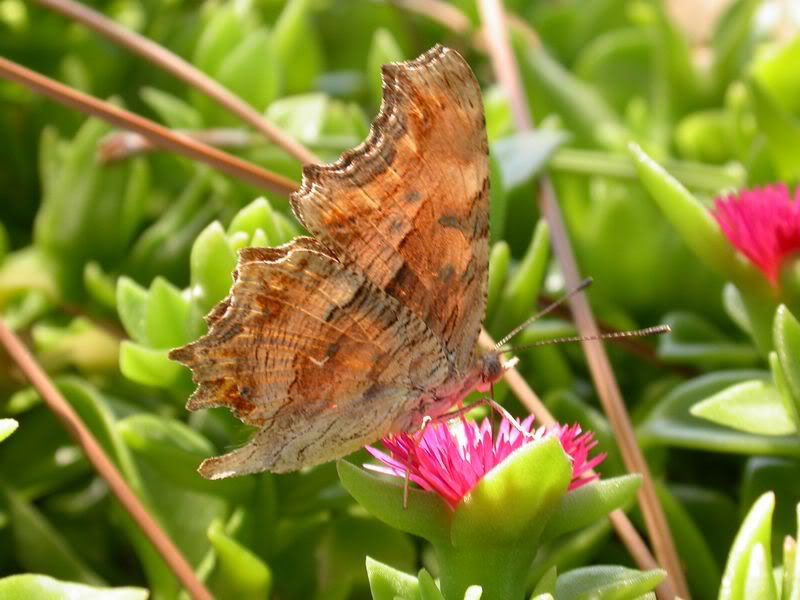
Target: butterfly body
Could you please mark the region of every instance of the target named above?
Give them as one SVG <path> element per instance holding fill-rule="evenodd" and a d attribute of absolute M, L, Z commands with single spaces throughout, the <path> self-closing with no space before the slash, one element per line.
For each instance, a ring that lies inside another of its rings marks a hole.
<path fill-rule="evenodd" d="M 210 479 L 261 471 L 286 472 L 338 458 L 391 433 L 414 430 L 426 415 L 442 415 L 474 389 L 485 389 L 501 375 L 503 366 L 496 352 L 479 358 L 475 348 L 485 308 L 488 271 L 488 152 L 480 89 L 468 65 L 457 53 L 439 45 L 415 60 L 383 67 L 384 101 L 366 142 L 331 165 L 305 167 L 302 186 L 290 199 L 295 216 L 314 237 L 301 237 L 279 248 L 245 248 L 240 253 L 231 293 L 208 316 L 209 334 L 169 355 L 192 369 L 198 387 L 186 405 L 190 410 L 226 405 L 243 421 L 260 429 L 245 447 L 204 462 L 199 472 Z"/>

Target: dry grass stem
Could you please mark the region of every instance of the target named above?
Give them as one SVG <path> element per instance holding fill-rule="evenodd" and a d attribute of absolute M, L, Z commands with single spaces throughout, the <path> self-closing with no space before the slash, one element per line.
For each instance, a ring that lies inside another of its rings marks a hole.
<path fill-rule="evenodd" d="M 265 170 L 253 164 L 157 124 L 147 119 L 64 85 L 1 57 L 0 58 L 0 77 L 19 83 L 32 90 L 86 114 L 102 119 L 118 127 L 139 133 L 157 146 L 205 163 L 229 175 L 257 187 L 286 197 L 297 188 L 297 184 L 289 179 Z"/>
<path fill-rule="evenodd" d="M 652 476 L 637 441 L 609 360 L 602 343 L 597 340 L 585 340 L 583 345 L 594 384 L 619 445 L 627 470 L 643 474 L 643 481 L 639 496 L 640 505 L 656 558 L 667 572 L 667 578 L 658 590 L 659 597 L 672 599 L 677 595 L 689 599 L 688 589 L 670 530 L 657 496 Z M 487 35 L 490 57 L 498 79 L 508 95 L 518 130 L 532 129 L 533 125 L 520 75 L 510 42 L 505 14 L 500 0 L 479 0 L 479 6 Z M 540 209 L 552 232 L 553 246 L 568 288 L 577 287 L 581 278 L 554 190 L 548 179 L 544 178 L 541 184 L 539 196 Z M 578 294 L 569 300 L 579 334 L 588 337 L 598 336 L 599 331 L 585 294 Z"/>
<path fill-rule="evenodd" d="M 59 13 L 82 24 L 110 40 L 128 49 L 170 73 L 203 93 L 246 123 L 303 164 L 319 163 L 320 159 L 307 149 L 264 118 L 261 113 L 223 86 L 183 59 L 162 46 L 120 25 L 96 11 L 78 2 L 71 0 L 35 0 L 39 5 Z"/>
<path fill-rule="evenodd" d="M 195 600 L 213 600 L 213 597 L 194 573 L 193 569 L 170 539 L 160 527 L 128 485 L 113 463 L 74 410 L 57 389 L 46 373 L 20 340 L 2 320 L 0 320 L 0 342 L 9 355 L 40 395 L 48 407 L 62 423 L 68 432 L 82 448 L 87 458 L 97 472 L 107 483 L 112 493 L 150 541 L 184 587 Z"/>

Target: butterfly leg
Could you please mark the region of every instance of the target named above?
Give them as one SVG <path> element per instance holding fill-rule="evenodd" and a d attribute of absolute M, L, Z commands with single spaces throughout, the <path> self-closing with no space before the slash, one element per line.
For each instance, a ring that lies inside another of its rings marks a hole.
<path fill-rule="evenodd" d="M 403 500 L 403 509 L 405 510 L 408 506 L 408 500 L 410 481 L 410 471 L 411 453 L 409 453 L 407 457 L 405 477 L 404 477 Z M 433 420 L 430 416 L 425 415 L 422 420 L 420 429 L 414 436 L 414 446 L 415 448 L 421 441 L 426 428 Z"/>
<path fill-rule="evenodd" d="M 500 404 L 490 397 L 481 397 L 471 404 L 467 406 L 462 405 L 458 408 L 452 411 L 434 417 L 431 421 L 440 422 L 446 422 L 455 418 L 460 417 L 467 413 L 478 406 L 488 406 L 494 411 L 510 422 L 513 427 L 526 437 L 532 436 L 531 432 L 526 432 L 519 424 L 517 420 Z"/>

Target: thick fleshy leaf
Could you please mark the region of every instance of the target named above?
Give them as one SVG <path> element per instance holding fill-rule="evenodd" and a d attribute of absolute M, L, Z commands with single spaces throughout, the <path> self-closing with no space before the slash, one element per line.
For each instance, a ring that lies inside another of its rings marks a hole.
<path fill-rule="evenodd" d="M 128 378 L 139 383 L 156 387 L 170 387 L 188 378 L 188 372 L 182 366 L 168 358 L 169 349 L 154 349 L 128 341 L 123 341 L 120 346 L 120 371 Z"/>
<path fill-rule="evenodd" d="M 532 598 L 544 594 L 555 594 L 558 574 L 555 565 L 545 572 L 545 574 L 540 578 L 535 587 L 532 594 Z"/>
<path fill-rule="evenodd" d="M 215 566 L 210 578 L 209 584 L 220 596 L 240 598 L 244 600 L 257 600 L 269 598 L 269 594 L 272 582 L 272 573 L 268 566 L 259 558 L 229 535 L 225 530 L 221 521 L 213 521 L 208 530 L 208 537 L 216 554 Z"/>
<path fill-rule="evenodd" d="M 800 403 L 796 404 L 794 395 L 791 389 L 777 353 L 773 351 L 769 353 L 768 359 L 774 385 L 784 406 L 785 411 L 787 415 L 793 423 L 796 429 L 800 430 Z"/>
<path fill-rule="evenodd" d="M 641 484 L 641 475 L 626 475 L 618 477 L 596 481 L 569 492 L 561 500 L 559 506 L 548 523 L 542 535 L 542 540 L 547 541 L 556 537 L 589 525 L 602 518 L 613 510 L 623 507 L 633 499 Z"/>
<path fill-rule="evenodd" d="M 715 597 L 718 589 L 722 574 L 721 569 L 714 557 L 708 545 L 707 539 L 698 527 L 695 515 L 690 515 L 682 503 L 673 494 L 673 490 L 658 482 L 656 486 L 658 497 L 664 511 L 682 563 L 685 567 L 687 580 L 694 597 L 710 599 Z"/>
<path fill-rule="evenodd" d="M 107 588 L 103 587 L 94 587 L 83 584 L 61 581 L 45 575 L 27 574 L 8 576 L 0 580 L 0 597 L 9 599 L 62 600 L 72 599 L 89 600 L 147 600 L 149 596 L 148 590 L 140 588 L 130 587 Z"/>
<path fill-rule="evenodd" d="M 313 11 L 319 7 L 318 3 L 308 0 L 291 0 L 284 4 L 283 10 L 276 21 L 272 33 L 272 46 L 277 59 L 276 65 L 283 66 L 283 83 L 286 90 L 290 93 L 307 90 L 313 88 L 322 70 L 325 56 L 321 47 L 316 30 L 312 25 Z"/>
<path fill-rule="evenodd" d="M 435 582 L 433 578 L 426 569 L 421 569 L 418 575 L 419 594 L 420 600 L 445 600 L 445 599 Z"/>
<path fill-rule="evenodd" d="M 365 588 L 369 582 L 363 567 L 366 556 L 405 572 L 413 571 L 417 565 L 417 552 L 414 544 L 408 535 L 381 522 L 367 515 L 353 515 L 339 517 L 328 527 L 319 542 L 315 553 L 322 569 L 320 580 L 319 597 L 347 597 L 352 590 Z"/>
<path fill-rule="evenodd" d="M 795 576 L 794 570 L 797 550 L 797 545 L 795 540 L 792 536 L 788 536 L 784 539 L 782 549 L 783 563 L 780 569 L 780 596 L 781 600 L 791 600 L 792 594 L 795 584 L 794 576 Z"/>
<path fill-rule="evenodd" d="M 609 519 L 602 519 L 589 526 L 544 543 L 538 550 L 535 559 L 529 569 L 528 581 L 529 586 L 540 580 L 550 569 L 555 568 L 567 570 L 585 565 L 594 558 L 613 534 Z"/>
<path fill-rule="evenodd" d="M 194 242 L 191 253 L 191 261 L 192 282 L 195 287 L 194 294 L 198 302 L 205 312 L 209 311 L 213 305 L 223 299 L 228 293 L 232 284 L 232 272 L 236 263 L 236 255 L 227 240 L 224 229 L 218 222 L 214 222 L 204 229 Z"/>
<path fill-rule="evenodd" d="M 503 178 L 501 166 L 498 159 L 494 155 L 490 155 L 490 206 L 489 210 L 490 224 L 490 244 L 494 244 L 503 240 L 506 235 L 506 220 L 508 212 L 509 192 Z"/>
<path fill-rule="evenodd" d="M 760 600 L 778 600 L 772 569 L 765 548 L 762 544 L 756 544 L 751 551 L 747 568 L 743 599 L 756 598 Z"/>
<path fill-rule="evenodd" d="M 663 570 L 640 571 L 618 566 L 592 566 L 569 571 L 557 577 L 556 596 L 559 600 L 608 600 L 626 598 L 636 598 L 653 590 L 659 585 L 666 575 Z"/>
<path fill-rule="evenodd" d="M 630 144 L 629 153 L 638 171 L 640 180 L 653 199 L 689 247 L 708 265 L 739 284 L 752 285 L 755 289 L 766 288 L 766 282 L 753 266 L 737 255 L 732 245 L 728 242 L 710 213 L 688 190 L 651 158 L 636 144 Z"/>
<path fill-rule="evenodd" d="M 741 475 L 740 494 L 740 504 L 745 507 L 750 506 L 766 492 L 773 492 L 777 499 L 775 510 L 772 519 L 772 548 L 773 556 L 779 556 L 782 542 L 786 536 L 795 535 L 798 524 L 796 517 L 796 507 L 800 500 L 800 460 L 777 457 L 766 457 L 754 456 L 747 460 Z"/>
<path fill-rule="evenodd" d="M 496 309 L 505 283 L 511 258 L 511 251 L 509 245 L 504 241 L 500 241 L 493 245 L 490 253 L 489 264 L 489 276 L 487 298 L 486 321 L 490 320 Z"/>
<path fill-rule="evenodd" d="M 639 443 L 646 447 L 655 444 L 733 453 L 787 456 L 800 456 L 800 436 L 793 435 L 781 436 L 764 436 L 735 430 L 717 425 L 691 415 L 690 410 L 694 404 L 733 385 L 757 378 L 766 379 L 767 374 L 759 371 L 721 371 L 701 376 L 676 386 L 663 397 L 636 428 Z"/>
<path fill-rule="evenodd" d="M 260 229 L 265 232 L 271 229 L 273 217 L 273 210 L 268 200 L 263 197 L 259 197 L 243 208 L 234 216 L 229 225 L 227 231 L 229 235 L 239 232 L 245 233 L 251 237 L 255 235 L 256 231 Z"/>
<path fill-rule="evenodd" d="M 102 585 L 104 580 L 85 563 L 53 524 L 35 507 L 10 488 L 5 488 L 5 496 L 12 526 L 11 532 L 14 540 L 14 554 L 24 569 L 34 572 L 45 571 L 59 578 L 96 585 Z"/>
<path fill-rule="evenodd" d="M 793 39 L 784 44 L 778 44 L 762 54 L 754 61 L 753 76 L 762 86 L 769 93 L 790 113 L 800 114 L 800 100 L 796 91 L 800 88 L 800 78 L 796 69 L 791 67 L 800 63 L 800 36 L 795 35 Z"/>
<path fill-rule="evenodd" d="M 529 546 L 535 544 L 548 520 L 557 509 L 569 483 L 571 472 L 569 461 L 556 437 L 548 437 L 542 440 L 530 443 L 520 448 L 488 473 L 458 505 L 454 514 L 451 529 L 451 541 L 456 548 L 479 548 L 489 540 L 496 544 L 511 544 L 524 539 Z"/>
<path fill-rule="evenodd" d="M 422 537 L 431 541 L 448 541 L 450 537 L 450 524 L 452 517 L 452 512 L 445 502 L 434 493 L 409 488 L 407 508 L 403 508 L 403 481 L 398 483 L 396 479 L 390 480 L 370 473 L 344 460 L 339 460 L 337 464 L 337 469 L 342 485 L 367 511 L 393 527 Z"/>
<path fill-rule="evenodd" d="M 147 290 L 129 278 L 124 276 L 118 279 L 116 291 L 116 301 L 119 317 L 128 335 L 135 341 L 141 343 L 148 343 L 147 330 L 145 319 L 148 296 Z"/>
<path fill-rule="evenodd" d="M 800 413 L 800 323 L 785 305 L 780 305 L 776 310 L 773 328 L 773 341 L 778 360 L 792 400 L 794 404 L 796 413 Z"/>
<path fill-rule="evenodd" d="M 223 60 L 216 74 L 216 78 L 227 88 L 244 99 L 258 110 L 263 111 L 278 95 L 280 87 L 280 69 L 274 53 L 270 36 L 264 28 L 249 33 Z M 258 78 L 253 76 L 253 72 L 259 72 Z"/>
<path fill-rule="evenodd" d="M 196 471 L 201 461 L 214 453 L 215 449 L 204 437 L 181 422 L 149 414 L 136 414 L 117 423 L 116 431 L 128 448 L 152 469 L 156 471 L 166 479 L 186 490 L 236 499 L 245 498 L 253 489 L 253 481 L 249 478 L 231 478 L 214 482 L 201 478 Z"/>
<path fill-rule="evenodd" d="M 800 176 L 800 121 L 776 102 L 772 95 L 765 91 L 757 81 L 751 80 L 750 89 L 755 114 L 759 129 L 765 135 L 769 151 L 776 165 L 778 174 L 783 181 L 797 181 Z"/>
<path fill-rule="evenodd" d="M 387 64 L 404 60 L 403 52 L 390 31 L 386 29 L 377 29 L 373 35 L 371 44 L 367 59 L 367 71 L 369 78 L 369 90 L 374 104 L 379 105 L 382 97 L 381 72 L 381 66 Z"/>
<path fill-rule="evenodd" d="M 150 108 L 156 112 L 162 121 L 172 128 L 179 129 L 198 129 L 202 127 L 202 118 L 195 108 L 180 98 L 157 88 L 145 87 L 140 91 L 140 97 Z"/>
<path fill-rule="evenodd" d="M 533 131 L 522 132 L 497 140 L 491 146 L 491 152 L 497 161 L 501 171 L 504 185 L 509 190 L 529 182 L 541 171 L 558 148 L 567 141 L 568 136 L 565 132 L 545 129 L 541 129 Z"/>
<path fill-rule="evenodd" d="M 785 552 L 784 557 L 784 564 L 785 574 L 783 590 L 783 600 L 800 600 L 800 559 L 797 552 L 797 540 L 800 540 L 800 503 L 797 504 L 796 509 L 797 530 L 794 539 L 793 551 Z"/>
<path fill-rule="evenodd" d="M 419 600 L 419 585 L 417 579 L 411 575 L 397 570 L 387 565 L 367 557 L 366 562 L 366 567 L 373 600 Z"/>
<path fill-rule="evenodd" d="M 504 335 L 514 327 L 530 316 L 534 301 L 538 297 L 550 256 L 550 235 L 549 228 L 545 220 L 541 219 L 537 224 L 527 250 L 524 256 L 508 279 L 499 304 L 504 310 L 498 310 L 492 326 L 492 331 L 499 335 Z"/>
<path fill-rule="evenodd" d="M 481 587 L 476 585 L 468 587 L 464 594 L 464 600 L 480 600 L 483 595 L 483 591 Z"/>
<path fill-rule="evenodd" d="M 0 419 L 0 443 L 7 438 L 18 428 L 19 424 L 17 420 L 9 418 Z"/>
<path fill-rule="evenodd" d="M 174 348 L 187 342 L 186 327 L 189 316 L 190 307 L 188 298 L 178 289 L 162 277 L 157 277 L 151 285 L 148 294 L 145 316 L 145 331 L 150 346 L 154 348 Z"/>
<path fill-rule="evenodd" d="M 550 55 L 543 45 L 532 44 L 520 39 L 516 45 L 519 50 L 521 71 L 529 99 L 533 104 L 533 112 L 538 115 L 553 111 L 561 115 L 568 129 L 576 134 L 577 141 L 589 141 L 606 148 L 619 148 L 627 136 L 625 129 L 617 116 L 595 89 L 581 81 Z"/>
<path fill-rule="evenodd" d="M 794 421 L 787 412 L 783 400 L 774 386 L 762 380 L 750 380 L 733 385 L 694 405 L 690 411 L 692 415 L 745 432 L 773 436 L 792 434 L 797 431 Z"/>
<path fill-rule="evenodd" d="M 774 493 L 768 492 L 763 495 L 755 502 L 742 524 L 731 548 L 721 584 L 719 595 L 719 600 L 743 600 L 747 599 L 746 590 L 750 557 L 755 546 L 759 545 L 764 549 L 765 561 L 771 571 L 771 559 L 770 555 L 771 539 L 771 522 L 775 501 Z"/>

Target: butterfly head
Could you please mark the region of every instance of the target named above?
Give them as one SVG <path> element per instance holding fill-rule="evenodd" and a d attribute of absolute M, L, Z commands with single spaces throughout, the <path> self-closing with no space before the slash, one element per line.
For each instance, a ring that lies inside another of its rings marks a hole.
<path fill-rule="evenodd" d="M 509 360 L 504 360 L 501 352 L 495 351 L 491 351 L 484 355 L 481 360 L 480 375 L 480 380 L 477 386 L 477 390 L 483 392 L 488 391 L 494 383 L 502 377 L 506 370 L 513 368 L 518 363 L 518 358 L 515 357 Z"/>

